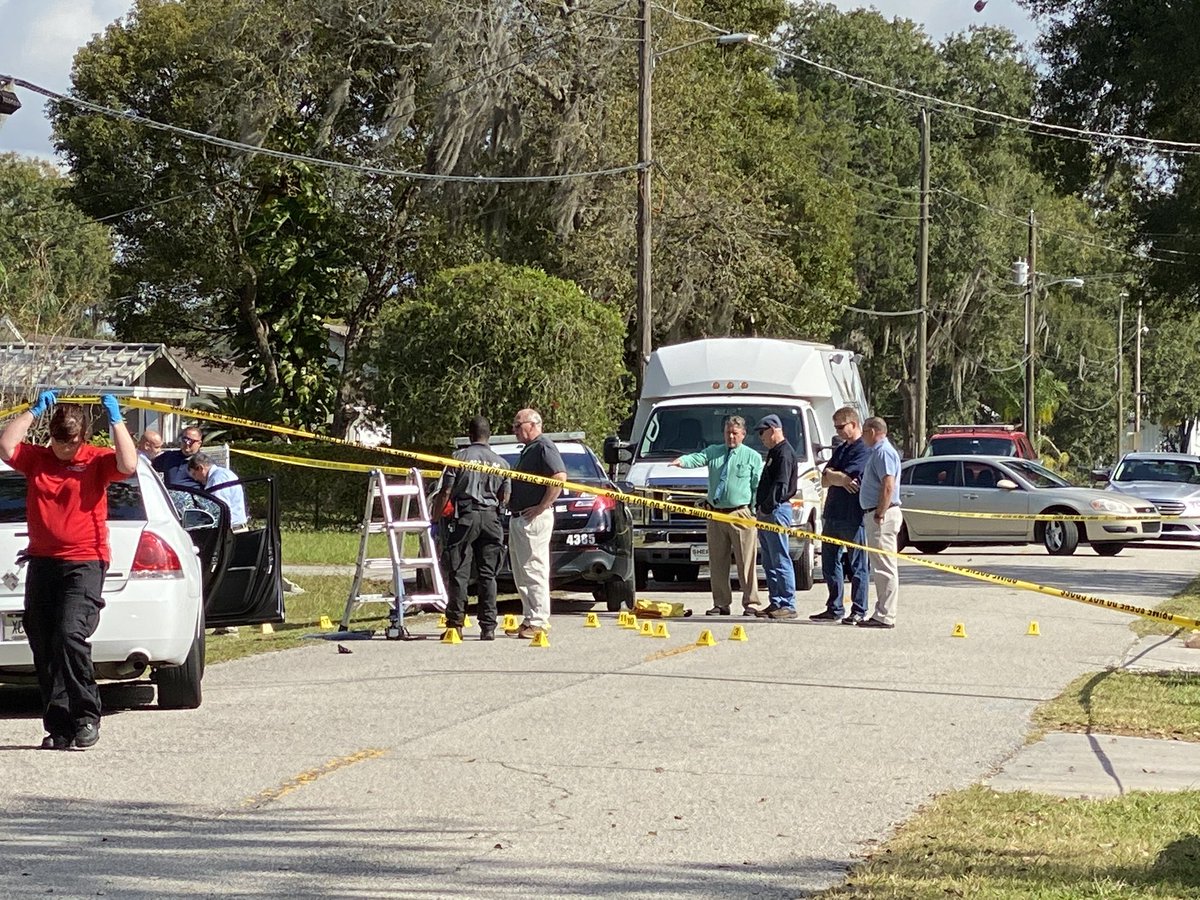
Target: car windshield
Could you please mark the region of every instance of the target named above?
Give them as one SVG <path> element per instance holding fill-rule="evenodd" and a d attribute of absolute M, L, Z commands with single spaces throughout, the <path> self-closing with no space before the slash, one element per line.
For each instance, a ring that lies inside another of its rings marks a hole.
<path fill-rule="evenodd" d="M 566 468 L 567 481 L 590 483 L 607 482 L 607 477 L 595 457 L 583 450 L 570 450 L 558 447 Z M 511 466 L 515 466 L 521 451 L 520 447 L 511 444 L 502 446 L 492 445 L 492 449 L 500 455 Z"/>
<path fill-rule="evenodd" d="M 113 483 L 108 486 L 108 521 L 139 521 L 147 519 L 137 476 L 130 476 L 127 480 Z M 0 524 L 26 522 L 26 489 L 25 478 L 21 473 L 9 470 L 0 473 Z"/>
<path fill-rule="evenodd" d="M 1072 487 L 1069 482 L 1039 464 L 1026 460 L 1005 460 L 1005 465 L 1020 475 L 1035 488 Z"/>
<path fill-rule="evenodd" d="M 981 437 L 965 436 L 937 437 L 929 441 L 927 455 L 955 455 L 968 454 L 979 455 L 1016 456 L 1016 448 L 1012 439 L 1001 437 Z"/>
<path fill-rule="evenodd" d="M 710 445 L 724 443 L 724 419 L 733 415 L 741 416 L 747 423 L 746 445 L 763 454 L 767 452 L 754 428 L 761 419 L 770 414 L 777 415 L 781 420 L 785 436 L 793 448 L 805 447 L 804 430 L 799 409 L 795 407 L 756 405 L 711 405 L 659 407 L 651 415 L 639 446 L 639 457 L 645 459 L 671 459 L 701 450 Z"/>
<path fill-rule="evenodd" d="M 1113 480 L 1119 482 L 1131 482 L 1140 481 L 1200 484 L 1200 462 L 1185 460 L 1142 459 L 1128 459 L 1121 462 L 1114 474 Z"/>

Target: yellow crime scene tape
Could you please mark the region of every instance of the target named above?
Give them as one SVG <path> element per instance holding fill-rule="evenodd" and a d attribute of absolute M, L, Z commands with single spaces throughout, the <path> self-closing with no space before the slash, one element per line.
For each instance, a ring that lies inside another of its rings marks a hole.
<path fill-rule="evenodd" d="M 416 469 L 409 467 L 397 467 L 314 459 L 289 455 L 274 454 L 231 447 L 229 452 L 240 455 L 295 466 L 331 470 L 369 473 L 373 471 L 381 471 L 386 474 L 406 476 L 417 470 L 426 478 L 439 478 L 444 470 Z"/>
<path fill-rule="evenodd" d="M 880 555 L 887 555 L 909 563 L 977 580 L 1170 623 L 1182 628 L 1200 629 L 1200 620 L 991 573 L 859 544 L 799 529 L 731 515 L 693 506 L 520 472 L 476 462 L 444 457 L 418 451 L 384 447 L 367 448 L 350 441 L 280 425 L 270 425 L 193 408 L 185 408 L 134 398 L 122 398 L 123 405 L 168 414 L 182 415 L 219 424 L 234 425 L 310 440 L 370 450 L 434 465 L 477 471 L 614 499 L 627 504 L 641 505 L 743 527 L 754 527 L 800 538 L 821 541 Z M 98 402 L 98 398 L 67 397 L 58 402 Z M 27 409 L 29 404 L 16 408 L 17 412 Z M 10 410 L 0 412 L 0 416 L 11 414 Z"/>
<path fill-rule="evenodd" d="M 979 518 L 999 520 L 1064 521 L 1084 522 L 1091 521 L 1109 521 L 1150 520 L 1181 518 L 1181 516 L 1155 513 L 1103 514 L 1064 514 L 1052 513 L 1031 514 L 1017 513 L 993 513 L 935 510 L 902 507 L 904 512 L 938 516 Z"/>

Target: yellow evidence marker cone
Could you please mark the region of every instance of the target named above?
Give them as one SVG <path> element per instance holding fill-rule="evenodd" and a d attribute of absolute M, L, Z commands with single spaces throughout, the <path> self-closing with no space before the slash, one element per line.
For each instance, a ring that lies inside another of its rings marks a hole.
<path fill-rule="evenodd" d="M 504 618 L 502 627 L 505 632 L 513 632 L 517 631 L 519 627 L 516 616 L 512 614 L 506 614 Z"/>
<path fill-rule="evenodd" d="M 319 622 L 319 628 L 323 630 L 333 630 L 334 626 L 330 617 L 326 615 L 321 615 Z"/>
<path fill-rule="evenodd" d="M 463 628 L 469 628 L 473 627 L 472 621 L 468 615 L 464 615 L 464 619 Z"/>
<path fill-rule="evenodd" d="M 1038 620 L 1031 620 L 1028 627 L 1027 634 L 1029 636 L 1040 636 L 1040 630 Z"/>
<path fill-rule="evenodd" d="M 730 641 L 748 641 L 748 636 L 743 626 L 741 624 L 733 626 L 729 639 Z"/>
<path fill-rule="evenodd" d="M 704 629 L 701 632 L 696 642 L 696 646 L 715 646 L 717 642 L 710 629 Z"/>
<path fill-rule="evenodd" d="M 617 623 L 619 627 L 625 627 L 627 616 L 628 618 L 628 613 L 624 611 L 619 611 L 617 619 Z"/>
<path fill-rule="evenodd" d="M 260 633 L 265 635 L 274 633 L 273 627 L 271 623 L 262 623 Z"/>
<path fill-rule="evenodd" d="M 963 623 L 955 623 L 951 636 L 957 638 L 967 638 L 967 634 Z"/>
<path fill-rule="evenodd" d="M 586 613 L 586 616 L 584 625 L 588 628 L 597 628 L 601 627 L 601 623 L 597 614 L 593 612 Z"/>
<path fill-rule="evenodd" d="M 648 636 L 653 637 L 654 635 L 652 624 L 648 620 L 642 622 L 640 625 L 640 634 L 643 636 Z"/>
<path fill-rule="evenodd" d="M 438 627 L 445 629 L 447 626 L 447 618 L 445 614 L 441 614 L 439 617 Z"/>
<path fill-rule="evenodd" d="M 665 622 L 659 622 L 655 627 L 653 635 L 656 638 L 669 638 L 669 633 Z"/>
<path fill-rule="evenodd" d="M 441 637 L 441 643 L 450 644 L 461 644 L 462 640 L 457 628 L 446 628 Z"/>
<path fill-rule="evenodd" d="M 544 648 L 550 646 L 546 632 L 543 630 L 538 630 L 530 642 L 530 646 Z"/>
<path fill-rule="evenodd" d="M 636 616 L 632 613 L 628 613 L 625 620 L 624 628 L 632 630 L 636 630 L 638 627 L 638 622 Z"/>

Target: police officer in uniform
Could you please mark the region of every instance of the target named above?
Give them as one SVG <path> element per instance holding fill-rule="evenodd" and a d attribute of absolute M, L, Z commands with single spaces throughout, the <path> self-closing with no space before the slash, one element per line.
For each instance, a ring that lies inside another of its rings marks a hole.
<path fill-rule="evenodd" d="M 497 621 L 496 577 L 503 551 L 503 535 L 498 508 L 509 500 L 510 482 L 504 476 L 467 469 L 448 467 L 443 474 L 439 490 L 433 501 L 435 510 L 445 510 L 442 520 L 443 558 L 448 580 L 447 628 L 461 630 L 464 623 L 469 585 L 473 564 L 478 565 L 477 590 L 479 601 L 480 640 L 494 641 Z M 489 421 L 481 415 L 470 420 L 468 431 L 471 444 L 453 453 L 454 459 L 481 463 L 500 468 L 508 468 L 507 463 L 488 446 L 491 434 Z"/>

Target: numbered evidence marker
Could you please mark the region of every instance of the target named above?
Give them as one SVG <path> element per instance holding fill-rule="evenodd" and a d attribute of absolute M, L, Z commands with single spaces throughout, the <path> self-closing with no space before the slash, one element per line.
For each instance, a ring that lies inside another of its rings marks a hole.
<path fill-rule="evenodd" d="M 715 646 L 717 642 L 710 629 L 704 629 L 701 632 L 696 642 L 696 646 Z"/>
<path fill-rule="evenodd" d="M 519 626 L 515 615 L 511 614 L 506 614 L 503 621 L 503 630 L 507 633 L 516 632 L 519 628 Z"/>
<path fill-rule="evenodd" d="M 590 628 L 599 628 L 601 625 L 598 614 L 589 611 L 586 616 L 584 626 Z"/>
<path fill-rule="evenodd" d="M 655 627 L 653 636 L 657 638 L 669 638 L 669 633 L 665 622 L 659 622 Z"/>
<path fill-rule="evenodd" d="M 730 641 L 748 641 L 748 636 L 743 626 L 741 624 L 733 626 L 729 639 Z"/>
<path fill-rule="evenodd" d="M 550 646 L 546 632 L 543 630 L 538 630 L 530 642 L 530 646 L 544 648 Z"/>
<path fill-rule="evenodd" d="M 653 637 L 654 635 L 653 627 L 650 621 L 646 620 L 641 623 L 640 628 L 640 634 L 643 636 Z"/>
<path fill-rule="evenodd" d="M 955 623 L 951 636 L 957 638 L 967 638 L 967 634 L 963 623 Z"/>

